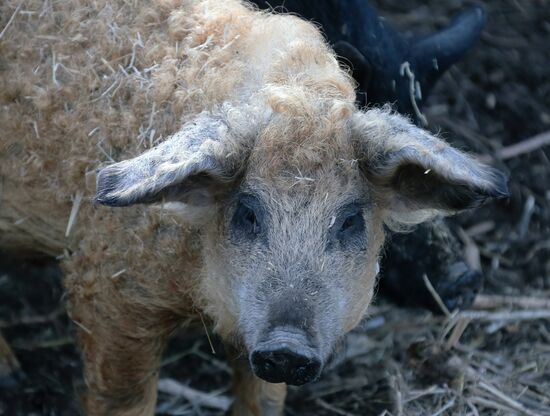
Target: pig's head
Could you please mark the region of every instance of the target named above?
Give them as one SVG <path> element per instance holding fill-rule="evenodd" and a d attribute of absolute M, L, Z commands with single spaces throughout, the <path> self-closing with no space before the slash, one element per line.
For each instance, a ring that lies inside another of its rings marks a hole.
<path fill-rule="evenodd" d="M 336 343 L 362 319 L 372 298 L 378 269 L 378 258 L 384 237 L 383 228 L 415 224 L 439 214 L 445 215 L 478 205 L 487 198 L 506 196 L 506 184 L 502 175 L 449 146 L 443 141 L 412 125 L 407 119 L 384 110 L 359 111 L 342 108 L 316 114 L 302 112 L 300 117 L 274 103 L 274 110 L 261 117 L 249 116 L 235 110 L 202 114 L 160 145 L 135 158 L 106 167 L 99 172 L 96 202 L 112 206 L 169 201 L 179 202 L 187 221 L 197 223 L 203 244 L 204 270 L 200 291 L 202 306 L 215 322 L 222 337 L 245 346 L 254 374 L 267 381 L 299 385 L 317 378 Z"/>

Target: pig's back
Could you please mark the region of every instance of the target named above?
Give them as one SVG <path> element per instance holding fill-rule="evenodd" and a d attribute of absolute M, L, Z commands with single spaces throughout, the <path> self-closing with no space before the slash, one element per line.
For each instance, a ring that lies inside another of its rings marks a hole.
<path fill-rule="evenodd" d="M 138 155 L 179 128 L 183 120 L 227 97 L 230 92 L 231 75 L 240 64 L 238 58 L 230 66 L 219 61 L 231 40 L 214 25 L 204 21 L 209 1 L 197 7 L 196 15 L 185 2 L 176 9 L 166 1 L 164 6 L 151 4 L 147 1 L 132 2 L 133 8 L 125 1 L 82 2 L 71 0 L 50 5 L 39 1 L 25 3 L 25 14 L 19 12 L 11 22 L 0 43 L 0 173 L 2 180 L 0 211 L 0 247 L 43 252 L 52 255 L 61 255 L 64 249 L 76 249 L 82 236 L 90 231 L 86 226 L 95 215 L 90 203 L 95 191 L 95 170 L 103 165 Z M 214 33 L 222 34 L 227 43 L 217 45 L 217 59 L 209 56 Z M 224 81 L 225 93 L 218 87 L 213 94 L 205 89 L 215 87 L 215 74 Z M 237 11 L 251 14 L 238 2 L 220 2 Z M 11 16 L 14 12 L 5 1 L 0 7 L 2 16 Z M 219 10 L 216 19 L 220 21 L 232 15 L 221 16 Z M 78 214 L 70 221 L 71 210 Z"/>

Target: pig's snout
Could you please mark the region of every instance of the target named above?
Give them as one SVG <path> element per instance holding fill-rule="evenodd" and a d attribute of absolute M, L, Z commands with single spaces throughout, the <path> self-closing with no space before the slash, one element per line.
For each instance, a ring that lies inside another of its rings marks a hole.
<path fill-rule="evenodd" d="M 260 342 L 250 355 L 251 366 L 256 376 L 270 383 L 285 383 L 291 385 L 302 385 L 316 379 L 320 374 L 322 365 L 321 360 L 315 349 L 310 346 L 305 334 L 298 334 L 294 332 L 278 331 L 274 331 L 267 337 L 265 341 Z"/>

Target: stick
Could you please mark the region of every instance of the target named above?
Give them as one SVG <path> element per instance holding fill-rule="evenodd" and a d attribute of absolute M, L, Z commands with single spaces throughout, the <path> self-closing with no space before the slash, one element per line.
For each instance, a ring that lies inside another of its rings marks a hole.
<path fill-rule="evenodd" d="M 542 147 L 550 145 L 550 130 L 539 134 L 515 144 L 502 148 L 495 153 L 494 157 L 487 155 L 482 155 L 479 159 L 484 162 L 490 162 L 494 158 L 504 160 L 512 158 L 538 149 Z"/>
<path fill-rule="evenodd" d="M 550 309 L 550 299 L 537 297 L 515 296 L 493 295 L 481 294 L 476 297 L 471 309 L 496 309 L 504 307 L 517 307 L 527 309 Z"/>
<path fill-rule="evenodd" d="M 39 315 L 23 316 L 19 318 L 9 321 L 4 321 L 0 320 L 0 329 L 18 325 L 29 325 L 43 323 L 52 321 L 63 314 L 64 314 L 64 308 L 59 308 L 45 315 Z"/>
<path fill-rule="evenodd" d="M 500 410 L 507 413 L 504 414 L 510 414 L 510 407 L 502 404 L 493 400 L 490 400 L 480 396 L 475 396 L 469 400 L 473 403 L 483 406 L 487 407 L 493 410 Z"/>
<path fill-rule="evenodd" d="M 316 403 L 325 409 L 335 414 L 343 416 L 353 416 L 352 414 L 344 411 L 331 405 L 325 401 L 319 398 L 315 400 L 315 404 Z"/>
<path fill-rule="evenodd" d="M 453 398 L 440 409 L 435 413 L 432 414 L 432 416 L 438 416 L 442 414 L 453 406 L 454 406 L 456 400 L 457 399 Z"/>
<path fill-rule="evenodd" d="M 409 92 L 410 100 L 416 115 L 421 122 L 424 127 L 428 126 L 428 122 L 426 118 L 420 110 L 416 101 L 415 93 L 418 93 L 419 96 L 421 96 L 420 86 L 415 80 L 415 74 L 411 71 L 409 62 L 406 61 L 401 64 L 400 69 L 400 74 L 402 77 L 406 75 L 409 79 Z"/>
<path fill-rule="evenodd" d="M 440 308 L 447 318 L 451 318 L 451 313 L 445 305 L 441 298 L 429 280 L 426 274 L 423 274 L 423 280 L 426 287 Z"/>
<path fill-rule="evenodd" d="M 198 405 L 224 411 L 227 411 L 231 405 L 232 401 L 229 397 L 215 393 L 211 394 L 200 391 L 184 385 L 170 378 L 159 379 L 158 386 L 158 391 L 175 396 L 181 396 L 194 405 Z"/>
<path fill-rule="evenodd" d="M 458 230 L 458 235 L 464 245 L 464 253 L 466 262 L 468 266 L 472 269 L 476 271 L 481 271 L 481 266 L 480 253 L 479 249 L 477 245 L 471 237 L 459 226 Z"/>
<path fill-rule="evenodd" d="M 65 234 L 65 237 L 69 237 L 70 234 L 75 222 L 81 203 L 83 195 L 81 191 L 77 191 L 74 197 L 73 204 L 70 214 Z"/>
<path fill-rule="evenodd" d="M 484 221 L 480 223 L 474 225 L 466 229 L 465 232 L 470 238 L 481 235 L 493 230 L 495 227 L 495 222 L 490 220 L 488 221 Z"/>
<path fill-rule="evenodd" d="M 542 309 L 540 310 L 533 310 L 513 311 L 497 312 L 475 311 L 462 311 L 457 314 L 457 319 L 464 318 L 474 320 L 493 322 L 491 321 L 518 321 L 542 319 L 550 319 L 550 309 Z"/>
<path fill-rule="evenodd" d="M 445 348 L 448 350 L 452 348 L 457 344 L 465 330 L 470 322 L 470 320 L 468 319 L 459 319 L 453 330 L 453 331 L 447 341 Z"/>
<path fill-rule="evenodd" d="M 530 416 L 537 416 L 537 414 L 528 409 L 521 403 L 511 398 L 495 387 L 483 381 L 479 382 L 479 387 L 485 390 L 491 394 L 495 397 L 498 398 L 509 406 L 515 410 L 523 413 Z"/>
<path fill-rule="evenodd" d="M 7 341 L 4 338 L 0 332 L 0 377 L 6 377 L 11 375 L 20 369 L 20 365 L 16 357 Z"/>
<path fill-rule="evenodd" d="M 204 328 L 208 342 L 212 352 L 212 354 L 216 355 L 216 352 L 209 334 L 207 327 L 203 318 L 202 314 L 199 311 L 199 316 L 202 324 Z"/>
<path fill-rule="evenodd" d="M 8 21 L 6 25 L 2 31 L 0 33 L 0 39 L 3 37 L 6 32 L 8 28 L 12 23 L 19 11 L 21 7 L 23 2 L 20 2 L 18 6 L 16 8 L 14 12 Z"/>

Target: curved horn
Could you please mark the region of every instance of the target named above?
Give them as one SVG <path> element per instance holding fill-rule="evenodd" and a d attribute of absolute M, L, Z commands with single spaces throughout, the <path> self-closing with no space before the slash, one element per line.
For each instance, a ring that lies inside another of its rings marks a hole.
<path fill-rule="evenodd" d="M 479 38 L 485 24 L 486 18 L 484 11 L 480 7 L 474 6 L 454 18 L 446 28 L 436 33 L 414 40 L 411 45 L 410 58 L 415 65 L 417 78 L 424 89 L 428 90 L 433 84 L 451 65 L 462 57 L 473 45 Z"/>

